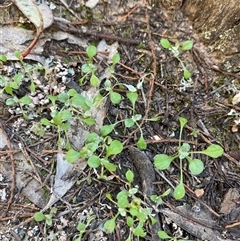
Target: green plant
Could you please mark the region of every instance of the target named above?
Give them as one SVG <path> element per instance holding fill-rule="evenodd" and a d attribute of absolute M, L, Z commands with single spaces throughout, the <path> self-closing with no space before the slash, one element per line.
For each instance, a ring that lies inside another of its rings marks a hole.
<path fill-rule="evenodd" d="M 52 104 L 52 108 L 50 109 L 51 113 L 51 119 L 43 118 L 39 122 L 44 126 L 50 126 L 56 129 L 58 134 L 58 144 L 63 147 L 62 133 L 64 133 L 67 141 L 65 146 L 68 150 L 70 148 L 68 140 L 67 133 L 71 126 L 70 124 L 70 120 L 77 119 L 81 122 L 86 124 L 90 126 L 95 124 L 95 120 L 91 117 L 89 111 L 94 104 L 92 100 L 87 97 L 80 94 L 74 89 L 71 89 L 66 92 L 63 92 L 55 96 L 51 95 L 46 96 L 50 100 Z"/>
<path fill-rule="evenodd" d="M 36 212 L 34 215 L 34 219 L 36 222 L 40 222 L 45 221 L 45 225 L 51 226 L 52 224 L 52 220 L 53 216 L 57 213 L 57 209 L 54 207 L 52 208 L 51 209 L 51 210 L 49 214 L 44 214 L 41 212 Z"/>
<path fill-rule="evenodd" d="M 24 107 L 25 106 L 27 107 L 32 101 L 31 97 L 27 94 L 19 99 L 15 94 L 15 91 L 19 90 L 21 85 L 27 83 L 30 93 L 34 93 L 36 88 L 33 78 L 33 75 L 34 77 L 36 71 L 42 71 L 43 69 L 44 68 L 39 65 L 35 64 L 31 65 L 26 63 L 21 60 L 20 55 L 21 53 L 18 51 L 16 51 L 14 56 L 18 57 L 21 67 L 19 73 L 17 73 L 12 77 L 6 77 L 0 76 L 0 86 L 2 87 L 0 93 L 5 92 L 9 95 L 11 96 L 6 101 L 6 105 L 11 106 L 15 105 L 15 104 L 19 105 L 20 108 L 23 115 L 23 116 L 26 120 L 30 118 L 27 112 Z M 0 61 L 4 62 L 8 61 L 7 60 L 6 56 L 2 55 L 0 57 Z"/>
<path fill-rule="evenodd" d="M 73 241 L 81 241 L 82 239 L 83 234 L 85 233 L 87 228 L 90 224 L 96 217 L 97 216 L 93 215 L 91 216 L 87 219 L 86 224 L 83 222 L 79 222 L 77 226 L 77 230 L 79 231 L 79 235 L 78 238 L 77 238 Z"/>
<path fill-rule="evenodd" d="M 108 136 L 104 138 L 105 137 L 99 136 L 96 132 L 92 132 L 87 135 L 87 136 L 84 147 L 79 152 L 72 149 L 69 150 L 66 155 L 66 159 L 70 162 L 73 162 L 80 158 L 85 159 L 87 159 L 88 164 L 90 167 L 95 169 L 99 167 L 101 168 L 101 171 L 99 177 L 101 179 L 108 179 L 105 175 L 105 169 L 109 171 L 115 171 L 117 167 L 115 164 L 110 163 L 109 158 L 111 156 L 116 155 L 122 152 L 123 148 L 123 146 L 121 142 L 117 140 L 114 140 Z"/>
<path fill-rule="evenodd" d="M 164 240 L 175 241 L 186 241 L 187 239 L 188 238 L 181 239 L 183 238 L 178 238 L 170 236 L 164 231 L 159 231 L 158 234 L 159 238 Z"/>
<path fill-rule="evenodd" d="M 96 86 L 98 86 L 100 83 L 100 81 L 95 74 L 95 72 L 97 69 L 97 68 L 93 63 L 93 57 L 96 55 L 97 51 L 96 47 L 92 45 L 91 45 L 87 47 L 86 52 L 86 53 L 88 57 L 88 62 L 85 64 L 83 64 L 81 69 L 84 74 L 84 76 L 79 80 L 80 84 L 82 84 L 85 78 L 89 75 L 91 75 L 90 80 L 91 85 Z"/>
<path fill-rule="evenodd" d="M 186 41 L 181 44 L 178 42 L 174 46 L 170 43 L 168 39 L 164 38 L 163 37 L 160 41 L 160 43 L 162 47 L 171 51 L 176 59 L 179 61 L 183 70 L 184 77 L 185 79 L 189 79 L 191 76 L 191 75 L 189 71 L 186 67 L 185 65 L 179 56 L 184 51 L 191 50 L 193 46 L 193 42 L 190 40 L 188 40 Z"/>
<path fill-rule="evenodd" d="M 129 228 L 129 235 L 126 241 L 129 241 L 133 239 L 133 236 L 137 237 L 139 241 L 139 237 L 145 237 L 146 233 L 145 228 L 146 222 L 150 220 L 152 226 L 156 221 L 153 216 L 151 208 L 147 207 L 144 207 L 144 204 L 141 198 L 137 197 L 138 191 L 138 187 L 132 187 L 132 183 L 134 179 L 134 175 L 132 171 L 128 170 L 125 175 L 127 180 L 127 189 L 120 191 L 117 195 L 117 201 L 114 201 L 110 194 L 106 194 L 106 197 L 118 207 L 118 212 L 114 216 L 114 217 L 108 220 L 104 223 L 104 227 L 107 231 L 111 233 L 114 231 L 116 224 L 116 219 L 120 216 L 126 219 L 126 223 Z"/>
<path fill-rule="evenodd" d="M 180 129 L 179 144 L 177 153 L 175 155 L 171 156 L 164 154 L 159 154 L 154 157 L 154 165 L 160 170 L 164 170 L 168 168 L 173 160 L 178 158 L 180 162 L 180 179 L 179 183 L 174 190 L 174 194 L 173 194 L 175 199 L 180 199 L 184 197 L 185 195 L 185 189 L 183 181 L 183 159 L 186 159 L 188 162 L 188 167 L 190 171 L 193 175 L 197 175 L 201 173 L 203 171 L 204 167 L 204 166 L 203 162 L 199 159 L 194 158 L 190 157 L 194 154 L 198 154 L 197 153 L 206 155 L 210 157 L 215 158 L 220 157 L 223 153 L 223 148 L 220 146 L 215 144 L 211 144 L 208 148 L 202 151 L 190 151 L 190 145 L 187 143 L 181 143 L 182 134 L 183 128 L 186 124 L 188 120 L 180 116 L 179 120 L 180 124 Z"/>

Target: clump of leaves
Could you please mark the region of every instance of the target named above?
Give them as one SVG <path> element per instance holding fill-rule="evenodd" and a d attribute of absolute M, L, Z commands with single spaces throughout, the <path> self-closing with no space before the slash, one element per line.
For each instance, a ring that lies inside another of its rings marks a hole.
<path fill-rule="evenodd" d="M 106 197 L 118 207 L 118 212 L 114 217 L 110 219 L 105 222 L 104 227 L 107 231 L 111 233 L 114 231 L 116 224 L 116 219 L 120 216 L 126 219 L 126 223 L 129 228 L 129 235 L 126 241 L 133 240 L 134 235 L 137 238 L 146 236 L 146 232 L 144 226 L 149 219 L 152 225 L 156 222 L 153 216 L 151 208 L 145 207 L 142 200 L 136 196 L 138 192 L 138 187 L 132 187 L 132 183 L 134 179 L 134 175 L 132 171 L 128 170 L 125 175 L 127 180 L 127 189 L 120 191 L 117 195 L 117 201 L 113 200 L 110 194 L 106 194 Z"/>
<path fill-rule="evenodd" d="M 52 224 L 52 220 L 53 216 L 57 213 L 57 208 L 53 207 L 52 209 L 51 207 L 51 210 L 49 214 L 44 214 L 41 212 L 36 212 L 34 215 L 34 220 L 38 222 L 46 221 L 45 222 L 45 224 L 49 226 L 53 225 Z"/>
<path fill-rule="evenodd" d="M 168 39 L 164 38 L 163 37 L 160 41 L 161 46 L 166 49 L 170 50 L 173 54 L 173 55 L 180 63 L 182 67 L 184 76 L 185 79 L 189 79 L 191 76 L 191 74 L 179 56 L 184 51 L 191 50 L 193 46 L 193 42 L 190 40 L 188 40 L 184 42 L 181 44 L 178 42 L 173 46 L 169 41 Z"/>
<path fill-rule="evenodd" d="M 109 161 L 109 158 L 122 152 L 123 148 L 123 146 L 121 142 L 117 140 L 113 140 L 112 138 L 108 136 L 105 138 L 101 136 L 94 132 L 90 132 L 87 136 L 84 147 L 79 151 L 75 151 L 74 149 L 70 149 L 67 153 L 66 155 L 66 159 L 71 163 L 75 162 L 75 161 L 80 158 L 89 160 L 87 162 L 90 167 L 95 169 L 99 167 L 101 168 L 101 171 L 99 177 L 101 179 L 108 179 L 105 175 L 105 170 L 111 171 L 111 172 L 116 170 L 117 166 Z"/>
<path fill-rule="evenodd" d="M 67 140 L 67 131 L 71 128 L 70 120 L 74 118 L 90 126 L 94 124 L 95 120 L 90 116 L 89 111 L 93 105 L 93 101 L 87 97 L 80 94 L 74 89 L 71 89 L 66 92 L 63 92 L 57 95 L 48 95 L 48 99 L 52 102 L 51 113 L 51 119 L 43 118 L 39 122 L 44 126 L 48 126 L 56 129 L 58 134 L 58 145 L 63 146 L 62 133 L 64 133 Z M 66 145 L 67 149 L 70 149 L 68 140 Z"/>
<path fill-rule="evenodd" d="M 198 153 L 206 155 L 210 157 L 215 158 L 220 157 L 223 153 L 223 148 L 220 146 L 215 144 L 211 144 L 208 148 L 202 151 L 190 151 L 191 147 L 188 143 L 181 143 L 181 140 L 183 128 L 186 124 L 188 120 L 180 116 L 179 120 L 180 124 L 180 133 L 178 151 L 175 155 L 171 156 L 164 154 L 159 154 L 154 157 L 154 165 L 160 170 L 164 170 L 168 168 L 172 162 L 174 160 L 178 158 L 180 162 L 180 179 L 179 183 L 174 190 L 174 194 L 173 194 L 175 199 L 180 199 L 184 197 L 185 195 L 185 190 L 183 180 L 183 161 L 185 158 L 188 162 L 188 166 L 189 170 L 193 175 L 197 175 L 201 173 L 204 169 L 204 165 L 202 161 L 201 160 L 196 158 L 192 158 L 191 156 Z"/>

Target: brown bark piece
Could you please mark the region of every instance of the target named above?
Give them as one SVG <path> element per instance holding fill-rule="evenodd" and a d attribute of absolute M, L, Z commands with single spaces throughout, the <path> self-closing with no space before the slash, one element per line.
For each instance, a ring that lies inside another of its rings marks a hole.
<path fill-rule="evenodd" d="M 240 0 L 224 0 L 226 1 L 219 0 L 211 1 L 213 0 L 198 1 L 194 0 L 192 1 L 186 0 L 183 6 L 183 10 L 185 13 L 193 23 L 194 27 L 199 33 L 203 33 L 206 41 L 211 42 L 215 40 L 225 31 L 233 27 L 237 24 L 240 18 Z"/>
<path fill-rule="evenodd" d="M 224 61 L 228 61 L 230 66 L 231 70 L 235 71 L 239 68 L 240 42 L 240 0 L 224 0 L 226 1 L 218 0 L 213 1 L 211 0 L 185 0 L 181 10 L 187 15 L 189 19 L 192 23 L 195 30 L 203 42 L 208 44 L 215 53 L 215 57 L 219 60 Z"/>
<path fill-rule="evenodd" d="M 236 209 L 237 201 L 238 201 L 240 197 L 239 190 L 236 188 L 230 188 L 227 192 L 221 205 L 220 213 L 226 214 L 232 212 L 230 211 L 234 209 L 235 207 Z"/>

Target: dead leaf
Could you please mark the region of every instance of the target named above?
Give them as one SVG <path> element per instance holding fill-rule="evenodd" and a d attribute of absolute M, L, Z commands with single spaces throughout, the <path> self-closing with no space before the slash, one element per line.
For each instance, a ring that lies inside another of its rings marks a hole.
<path fill-rule="evenodd" d="M 4 38 L 1 39 L 1 43 L 0 54 L 5 55 L 8 60 L 18 60 L 14 53 L 17 49 L 22 53 L 27 47 L 26 43 L 31 42 L 34 38 L 34 31 L 10 25 L 11 26 L 1 26 L 0 32 L 4 32 Z M 44 47 L 45 43 L 53 39 L 59 41 L 67 40 L 69 43 L 77 45 L 86 48 L 87 46 L 87 39 L 77 37 L 71 34 L 61 31 L 55 32 L 44 32 L 41 36 L 29 55 L 26 56 L 25 59 L 30 59 L 38 62 L 44 65 L 45 63 L 45 58 L 43 55 Z"/>
<path fill-rule="evenodd" d="M 234 96 L 232 100 L 232 104 L 235 105 L 237 105 L 240 101 L 240 92 Z"/>
<path fill-rule="evenodd" d="M 73 179 L 69 179 L 63 180 L 62 177 L 72 170 L 73 166 L 73 164 L 68 163 L 65 159 L 65 155 L 60 153 L 58 153 L 57 156 L 57 163 L 55 179 L 53 190 L 53 192 L 48 203 L 47 204 L 42 210 L 42 212 L 46 211 L 49 208 L 67 193 L 67 192 L 74 184 L 76 180 L 76 178 L 81 174 L 80 170 L 79 172 L 75 174 L 75 178 Z M 82 166 L 82 170 L 86 167 L 87 163 L 83 161 Z"/>
<path fill-rule="evenodd" d="M 27 56 L 30 52 L 37 42 L 43 30 L 52 25 L 53 21 L 53 17 L 51 9 L 45 4 L 42 4 L 38 6 L 34 0 L 13 0 L 13 2 L 24 15 L 33 23 L 36 28 L 36 35 L 34 39 L 27 49 L 22 53 L 21 58 L 23 58 Z"/>
<path fill-rule="evenodd" d="M 16 173 L 16 182 L 15 184 L 20 193 L 26 197 L 33 203 L 37 206 L 41 208 L 45 206 L 47 202 L 46 199 L 45 194 L 39 189 L 41 189 L 41 185 L 38 181 L 33 178 L 34 172 L 32 167 L 28 163 L 28 162 L 23 154 L 19 152 L 19 153 L 15 154 L 14 157 Z M 0 168 L 6 173 L 0 173 L 3 175 L 9 177 L 10 181 L 12 180 L 11 162 L 3 162 L 4 167 Z M 0 129 L 0 149 L 1 149 L 7 146 L 8 142 L 7 141 L 7 137 L 3 131 L 4 130 Z"/>
<path fill-rule="evenodd" d="M 226 214 L 230 213 L 233 209 L 237 207 L 237 201 L 239 200 L 240 196 L 239 190 L 236 188 L 229 188 L 229 189 L 225 195 L 222 204 L 221 202 L 221 206 L 220 213 Z"/>
<path fill-rule="evenodd" d="M 202 197 L 204 193 L 204 189 L 200 188 L 202 189 L 196 189 L 194 192 L 197 197 L 200 198 Z"/>

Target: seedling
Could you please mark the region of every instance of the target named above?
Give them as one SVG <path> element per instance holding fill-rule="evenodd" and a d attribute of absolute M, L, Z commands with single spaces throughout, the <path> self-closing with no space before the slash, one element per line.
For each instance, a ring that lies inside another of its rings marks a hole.
<path fill-rule="evenodd" d="M 109 220 L 105 222 L 104 227 L 107 231 L 111 233 L 114 231 L 116 224 L 116 219 L 120 216 L 126 219 L 126 223 L 129 228 L 129 235 L 126 241 L 134 240 L 133 239 L 134 236 L 138 238 L 146 236 L 146 232 L 144 227 L 149 219 L 152 225 L 156 222 L 153 216 L 151 208 L 145 207 L 142 200 L 136 196 L 138 193 L 138 187 L 132 187 L 132 183 L 134 179 L 134 175 L 132 171 L 128 170 L 125 175 L 127 180 L 127 189 L 120 191 L 117 195 L 117 201 L 114 201 L 109 193 L 105 196 L 118 207 L 118 212 L 114 217 Z"/>
<path fill-rule="evenodd" d="M 23 115 L 24 119 L 28 120 L 29 119 L 27 113 L 24 111 L 23 106 L 26 105 L 26 106 L 30 104 L 32 101 L 32 100 L 29 96 L 25 95 L 27 96 L 24 96 L 21 98 L 20 99 L 15 96 L 7 99 L 6 101 L 6 105 L 11 106 L 9 105 L 14 105 L 16 103 L 18 104 L 20 108 Z"/>
<path fill-rule="evenodd" d="M 163 240 L 174 241 L 186 241 L 187 239 L 188 238 L 181 239 L 183 238 L 178 238 L 170 236 L 164 231 L 159 231 L 158 234 L 159 238 Z"/>
<path fill-rule="evenodd" d="M 76 241 L 81 241 L 82 239 L 83 234 L 85 233 L 87 228 L 90 224 L 96 217 L 97 216 L 94 215 L 90 216 L 87 220 L 86 224 L 82 222 L 79 222 L 79 223 L 77 227 L 78 232 L 79 230 L 79 235 L 77 239 L 73 240 Z"/>
<path fill-rule="evenodd" d="M 34 215 L 34 220 L 38 222 L 40 222 L 45 221 L 45 225 L 51 226 L 52 224 L 52 217 L 57 213 L 57 209 L 54 207 L 52 208 L 51 209 L 51 210 L 49 214 L 44 214 L 41 212 L 36 212 Z"/>
<path fill-rule="evenodd" d="M 179 118 L 180 124 L 180 131 L 179 142 L 178 151 L 175 155 L 171 156 L 164 154 L 159 154 L 154 157 L 154 164 L 159 170 L 163 170 L 167 169 L 170 165 L 172 161 L 178 158 L 180 162 L 180 179 L 179 183 L 174 190 L 174 194 L 173 194 L 175 199 L 182 199 L 185 195 L 185 190 L 183 180 L 183 161 L 185 158 L 188 162 L 188 167 L 190 171 L 193 175 L 197 175 L 201 173 L 204 169 L 204 165 L 202 161 L 199 159 L 195 159 L 197 158 L 192 159 L 192 155 L 197 153 L 206 155 L 210 157 L 215 158 L 220 157 L 223 153 L 223 148 L 220 146 L 215 144 L 211 144 L 208 148 L 202 151 L 190 151 L 191 146 L 187 143 L 181 143 L 182 134 L 183 128 L 186 124 L 188 120 L 182 117 L 181 117 Z"/>
<path fill-rule="evenodd" d="M 178 41 L 174 46 L 170 43 L 168 39 L 162 38 L 160 41 L 161 46 L 166 49 L 170 50 L 173 54 L 173 55 L 180 63 L 183 70 L 184 77 L 185 79 L 189 79 L 191 76 L 190 72 L 189 71 L 186 67 L 182 60 L 179 58 L 180 54 L 184 51 L 191 50 L 193 46 L 193 42 L 190 40 L 188 40 L 181 44 Z"/>
<path fill-rule="evenodd" d="M 117 140 L 113 140 L 108 136 L 104 138 L 93 132 L 88 134 L 85 143 L 84 147 L 79 152 L 72 149 L 69 150 L 66 155 L 66 159 L 71 163 L 76 161 L 76 160 L 80 158 L 89 160 L 88 161 L 88 165 L 92 168 L 97 169 L 95 168 L 101 167 L 101 171 L 99 177 L 101 179 L 106 179 L 108 178 L 104 175 L 105 169 L 109 171 L 115 171 L 117 167 L 115 164 L 110 163 L 109 158 L 111 156 L 116 155 L 122 152 L 123 148 L 123 146 L 121 142 Z M 102 153 L 106 153 L 103 156 Z M 98 152 L 99 154 L 95 153 Z"/>
<path fill-rule="evenodd" d="M 95 46 L 91 45 L 87 47 L 86 52 L 86 53 L 88 57 L 88 61 L 87 63 L 82 65 L 82 71 L 84 74 L 84 76 L 79 80 L 80 84 L 82 84 L 84 80 L 87 76 L 91 75 L 90 80 L 91 85 L 94 86 L 98 86 L 100 84 L 100 80 L 98 78 L 95 74 L 95 72 L 97 69 L 97 68 L 93 63 L 93 59 L 97 52 L 97 50 Z"/>

